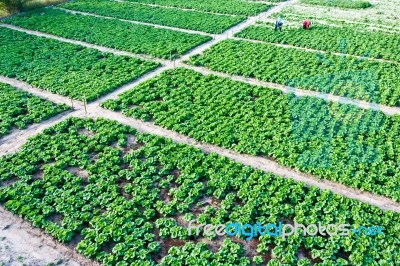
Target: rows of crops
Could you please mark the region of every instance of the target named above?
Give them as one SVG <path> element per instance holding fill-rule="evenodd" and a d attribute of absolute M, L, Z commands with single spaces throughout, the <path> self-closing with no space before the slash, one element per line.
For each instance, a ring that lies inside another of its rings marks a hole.
<path fill-rule="evenodd" d="M 264 3 L 260 3 L 242 0 L 202 0 L 201 2 L 196 0 L 124 0 L 132 3 L 153 4 L 162 6 L 171 7 L 176 7 L 196 10 L 210 12 L 220 13 L 224 14 L 245 15 L 249 16 L 254 15 L 267 10 L 271 6 Z"/>
<path fill-rule="evenodd" d="M 11 211 L 20 215 L 63 242 L 77 242 L 78 251 L 107 265 L 200 265 L 250 265 L 251 260 L 258 264 L 279 265 L 310 265 L 315 262 L 327 265 L 397 265 L 400 261 L 400 256 L 398 247 L 400 216 L 396 213 L 384 211 L 366 204 L 324 191 L 246 167 L 214 154 L 208 156 L 196 149 L 155 136 L 137 133 L 133 129 L 115 122 L 101 119 L 96 121 L 73 118 L 54 126 L 32 139 L 17 153 L 0 159 L 0 201 Z M 364 235 L 334 236 L 305 236 L 297 234 L 285 238 L 261 237 L 252 241 L 253 249 L 244 249 L 244 240 L 238 237 L 222 239 L 210 235 L 209 240 L 202 237 L 188 236 L 187 223 L 193 219 L 200 223 L 223 224 L 233 221 L 244 223 L 291 221 L 307 224 L 319 222 L 326 224 L 379 225 L 385 228 L 385 234 L 373 237 Z"/>
<path fill-rule="evenodd" d="M 215 45 L 200 55 L 192 56 L 190 63 L 197 66 L 205 66 L 213 70 L 282 84 L 297 88 L 323 92 L 393 106 L 400 106 L 400 78 L 398 74 L 400 70 L 400 65 L 392 63 L 385 63 L 359 59 L 348 56 L 341 56 L 311 52 L 297 49 L 290 49 L 276 46 L 272 44 L 254 43 L 245 41 L 227 40 Z"/>
<path fill-rule="evenodd" d="M 64 111 L 68 110 L 69 107 L 65 105 L 57 105 L 49 101 L 44 100 L 31 94 L 14 88 L 6 84 L 0 83 L 0 138 L 9 133 L 13 128 L 24 129 L 28 126 L 34 123 L 38 123 Z"/>
<path fill-rule="evenodd" d="M 138 54 L 148 54 L 156 57 L 167 58 L 176 57 L 207 41 L 211 40 L 211 37 L 191 34 L 165 29 L 157 28 L 150 26 L 135 24 L 118 20 L 71 14 L 62 10 L 50 9 L 42 9 L 19 15 L 5 20 L 5 22 L 25 28 L 36 30 L 68 38 L 118 49 L 132 52 Z"/>
<path fill-rule="evenodd" d="M 25 81 L 34 86 L 43 89 L 59 94 L 77 99 L 82 99 L 93 100 L 137 78 L 147 72 L 157 67 L 157 63 L 149 62 L 134 58 L 121 56 L 116 56 L 112 54 L 102 53 L 93 49 L 88 49 L 81 46 L 64 43 L 53 40 L 35 36 L 12 30 L 5 28 L 0 28 L 0 75 Z"/>
<path fill-rule="evenodd" d="M 302 3 L 313 5 L 317 5 L 333 7 L 345 8 L 356 9 L 363 9 L 371 7 L 372 5 L 369 1 L 361 0 L 301 0 Z"/>
<path fill-rule="evenodd" d="M 235 35 L 238 37 L 276 43 L 288 44 L 296 46 L 332 52 L 336 52 L 374 58 L 400 61 L 399 47 L 400 41 L 400 37 L 396 34 L 356 30 L 348 26 L 340 27 L 336 27 L 323 25 L 319 25 L 306 31 L 299 27 L 286 27 L 283 32 L 276 34 L 272 23 L 259 23 L 249 27 Z"/>
<path fill-rule="evenodd" d="M 384 195 L 400 200 L 400 191 L 398 155 L 400 141 L 395 140 L 400 128 L 399 117 L 386 116 L 380 112 L 367 111 L 346 105 L 340 105 L 311 97 L 298 98 L 291 95 L 284 94 L 279 91 L 250 85 L 214 76 L 204 76 L 191 70 L 178 69 L 165 72 L 160 76 L 141 85 L 121 95 L 119 99 L 105 102 L 104 107 L 117 111 L 122 110 L 126 115 L 145 120 L 153 120 L 157 124 L 190 136 L 198 140 L 219 145 L 241 152 L 272 157 L 282 164 L 354 187 Z"/>
<path fill-rule="evenodd" d="M 138 132 L 129 126 L 101 118 L 95 120 L 72 117 L 32 137 L 19 151 L 0 158 L 0 205 L 86 256 L 105 265 L 238 266 L 260 265 L 277 266 L 333 266 L 400 265 L 400 213 L 383 210 L 365 203 L 248 167 L 213 153 L 207 154 L 198 149 L 153 135 Z M 205 143 L 209 143 L 242 153 L 265 157 L 301 172 L 400 201 L 400 115 L 390 116 L 378 111 L 370 111 L 313 97 L 298 97 L 273 89 L 252 85 L 183 68 L 169 70 L 102 104 L 104 108 L 155 124 Z M 272 24 L 259 23 L 235 35 L 249 40 L 225 40 L 189 60 L 189 64 L 206 67 L 216 71 L 394 106 L 400 106 L 400 65 L 331 54 L 335 52 L 399 61 L 398 48 L 400 39 L 394 35 L 323 26 L 314 27 L 308 31 L 286 27 L 283 32 L 274 32 Z M 279 0 L 76 0 L 61 4 L 63 8 L 111 17 L 105 18 L 75 14 L 59 8 L 46 8 L 7 18 L 3 22 L 29 29 L 125 51 L 168 59 L 177 58 L 212 38 L 207 36 L 143 25 L 134 21 L 144 22 L 218 34 L 252 15 L 268 10 Z M 161 66 L 153 62 L 101 52 L 0 27 L 0 75 L 24 81 L 36 87 L 76 99 L 94 100 Z M 297 233 L 285 237 L 257 236 L 250 240 L 243 236 L 207 236 L 203 230 L 197 236 L 188 232 L 190 221 L 200 224 L 227 224 L 235 222 L 243 224 L 295 223 L 331 225 L 350 224 L 352 228 L 378 226 L 385 228 L 382 235 L 355 234 L 343 235 Z M 0 83 L 0 138 L 15 128 L 22 129 L 67 110 L 68 106 L 55 104 Z M 362 0 L 340 1 L 301 0 L 308 3 L 355 8 Z M 281 47 L 266 42 L 287 44 L 328 51 L 326 54 Z"/>
<path fill-rule="evenodd" d="M 176 27 L 186 29 L 202 31 L 204 32 L 218 34 L 237 24 L 245 19 L 247 17 L 243 16 L 219 15 L 194 11 L 186 11 L 178 9 L 166 8 L 134 4 L 127 2 L 118 2 L 106 0 L 78 0 L 80 1 L 68 2 L 59 6 L 61 7 L 77 11 L 94 13 L 100 15 L 130 20 L 147 22 L 156 24 Z"/>

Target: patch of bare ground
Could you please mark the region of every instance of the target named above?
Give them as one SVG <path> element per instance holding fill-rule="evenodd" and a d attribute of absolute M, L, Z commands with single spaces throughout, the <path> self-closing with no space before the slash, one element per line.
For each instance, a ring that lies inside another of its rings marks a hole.
<path fill-rule="evenodd" d="M 119 147 L 119 149 L 124 153 L 122 154 L 127 154 L 133 151 L 138 150 L 144 146 L 145 144 L 141 142 L 138 142 L 136 137 L 134 135 L 128 134 L 127 139 L 126 145 L 123 147 Z"/>
<path fill-rule="evenodd" d="M 174 217 L 178 224 L 184 227 L 187 227 L 189 223 L 184 219 L 184 215 L 180 214 L 182 215 L 177 215 Z"/>
<path fill-rule="evenodd" d="M 244 250 L 244 255 L 252 260 L 254 256 L 259 256 L 263 257 L 264 262 L 268 261 L 272 259 L 272 254 L 271 250 L 274 248 L 274 245 L 268 245 L 269 249 L 267 253 L 261 253 L 257 251 L 258 245 L 260 244 L 260 240 L 257 238 L 252 238 L 252 239 L 248 241 L 244 239 L 236 237 L 233 237 L 232 240 L 233 242 L 238 243 L 242 245 Z"/>
<path fill-rule="evenodd" d="M 160 191 L 160 199 L 166 203 L 169 203 L 173 198 L 170 192 L 171 190 L 172 189 L 177 188 L 180 186 L 175 181 L 171 181 L 169 184 L 168 188 L 161 188 Z M 174 169 L 170 174 L 174 176 L 174 180 L 175 180 L 179 177 L 181 173 L 178 169 Z M 158 183 L 154 185 L 157 187 L 158 185 Z M 161 166 L 160 164 L 159 166 Z"/>
<path fill-rule="evenodd" d="M 160 237 L 160 233 L 158 228 L 154 228 L 154 233 L 156 241 L 160 243 L 160 247 L 161 247 L 160 251 L 158 253 L 153 255 L 152 258 L 155 262 L 160 263 L 163 258 L 167 255 L 168 255 L 168 252 L 171 247 L 179 247 L 183 246 L 188 242 L 183 240 L 178 239 L 174 239 L 168 238 L 164 239 Z"/>
<path fill-rule="evenodd" d="M 11 179 L 3 181 L 0 181 L 0 188 L 4 187 L 8 187 L 13 185 L 14 183 L 18 181 L 19 178 L 17 177 L 12 177 Z"/>
<path fill-rule="evenodd" d="M 57 213 L 54 213 L 49 216 L 47 218 L 48 221 L 55 223 L 59 225 L 60 225 L 62 221 L 64 218 L 61 214 Z"/>
<path fill-rule="evenodd" d="M 100 157 L 101 156 L 97 153 L 93 153 L 89 155 L 89 158 L 92 164 L 96 164 L 97 161 Z"/>
<path fill-rule="evenodd" d="M 52 162 L 44 163 L 39 163 L 36 167 L 37 171 L 32 175 L 34 176 L 32 176 L 34 180 L 38 180 L 43 179 L 44 175 L 44 171 L 43 170 L 46 165 L 53 166 L 55 163 L 55 161 L 50 161 Z"/>
<path fill-rule="evenodd" d="M 33 174 L 33 178 L 34 180 L 38 180 L 43 179 L 44 175 L 44 172 L 41 170 L 37 171 L 37 172 Z"/>
<path fill-rule="evenodd" d="M 346 260 L 348 260 L 351 254 L 351 253 L 344 251 L 345 250 L 341 248 L 337 254 L 335 255 Z"/>
<path fill-rule="evenodd" d="M 123 197 L 128 200 L 132 199 L 134 197 L 131 194 L 127 193 L 125 187 L 126 185 L 131 183 L 132 182 L 124 179 L 119 178 L 121 179 L 118 179 L 117 184 L 120 189 L 120 192 Z"/>
<path fill-rule="evenodd" d="M 169 203 L 172 199 L 172 197 L 169 192 L 171 190 L 167 189 L 161 189 L 160 194 L 160 199 L 166 203 Z"/>
<path fill-rule="evenodd" d="M 171 171 L 171 176 L 172 174 L 175 178 L 176 179 L 181 175 L 181 171 L 178 169 L 173 169 L 175 170 Z"/>
<path fill-rule="evenodd" d="M 4 209 L 4 207 L 0 206 L 0 236 L 0 246 L 5 245 L 9 248 L 0 250 L 0 261 L 10 260 L 16 263 L 11 265 L 19 265 L 23 264 L 31 266 L 48 265 L 52 263 L 56 265 L 59 262 L 66 266 L 100 266 L 100 264 L 96 262 L 86 258 L 82 255 L 76 252 L 74 248 L 59 242 L 38 228 L 34 227 L 28 222 Z M 18 261 L 16 257 L 23 257 L 23 263 Z"/>
<path fill-rule="evenodd" d="M 74 249 L 76 249 L 77 246 L 84 238 L 81 233 L 76 233 L 72 238 L 66 245 L 71 248 Z"/>
<path fill-rule="evenodd" d="M 95 136 L 96 133 L 85 128 L 82 128 L 78 130 L 78 134 L 84 135 L 90 138 L 94 136 Z"/>
<path fill-rule="evenodd" d="M 90 175 L 88 171 L 84 169 L 74 166 L 70 166 L 66 168 L 66 172 L 67 171 L 73 175 L 78 177 L 82 178 L 84 186 L 86 186 L 89 182 L 89 177 Z"/>
<path fill-rule="evenodd" d="M 217 237 L 211 240 L 203 237 L 196 240 L 195 242 L 200 242 L 205 243 L 212 252 L 215 253 L 219 251 L 223 245 L 223 243 L 226 238 L 225 236 L 217 236 Z"/>
<path fill-rule="evenodd" d="M 191 207 L 190 211 L 196 216 L 203 213 L 207 207 L 211 207 L 215 209 L 219 209 L 221 206 L 221 200 L 214 198 L 216 197 L 208 196 L 203 196 L 202 198 L 198 200 L 198 203 L 196 203 Z"/>
<path fill-rule="evenodd" d="M 313 258 L 310 250 L 309 250 L 304 247 L 300 247 L 298 251 L 298 259 L 306 258 L 310 260 L 312 265 L 323 262 L 323 260 L 319 258 Z"/>
<path fill-rule="evenodd" d="M 113 248 L 117 245 L 117 242 L 111 240 L 104 244 L 103 245 L 101 249 L 103 251 L 109 254 L 112 253 Z"/>

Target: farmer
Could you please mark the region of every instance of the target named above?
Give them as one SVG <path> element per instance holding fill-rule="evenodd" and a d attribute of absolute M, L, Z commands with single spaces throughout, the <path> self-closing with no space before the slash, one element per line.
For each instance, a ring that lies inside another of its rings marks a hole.
<path fill-rule="evenodd" d="M 279 28 L 280 31 L 282 31 L 282 27 L 284 23 L 284 22 L 280 17 L 276 20 L 275 26 L 275 30 L 276 32 Z"/>
<path fill-rule="evenodd" d="M 311 21 L 309 20 L 304 20 L 303 23 L 303 29 L 305 29 L 305 30 L 309 29 L 311 25 Z"/>

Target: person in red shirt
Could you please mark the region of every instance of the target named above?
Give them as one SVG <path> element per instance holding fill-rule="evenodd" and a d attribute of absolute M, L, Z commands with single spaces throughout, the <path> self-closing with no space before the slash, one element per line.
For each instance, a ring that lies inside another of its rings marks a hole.
<path fill-rule="evenodd" d="M 311 21 L 309 20 L 304 20 L 303 23 L 303 29 L 305 29 L 305 30 L 309 29 L 311 25 Z"/>

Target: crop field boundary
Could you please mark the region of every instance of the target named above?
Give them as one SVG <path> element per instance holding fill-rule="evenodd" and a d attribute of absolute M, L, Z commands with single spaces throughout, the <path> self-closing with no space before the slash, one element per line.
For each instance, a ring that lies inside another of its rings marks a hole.
<path fill-rule="evenodd" d="M 8 28 L 41 37 L 49 38 L 68 43 L 75 44 L 105 52 L 114 53 L 112 54 L 134 57 L 146 60 L 155 61 L 163 65 L 162 66 L 144 75 L 137 80 L 127 84 L 100 98 L 99 100 L 107 100 L 113 98 L 122 93 L 140 84 L 140 83 L 150 79 L 156 76 L 165 70 L 180 66 L 194 70 L 204 74 L 211 74 L 232 79 L 232 80 L 239 81 L 246 83 L 274 89 L 278 89 L 286 93 L 293 93 L 298 96 L 308 96 L 320 98 L 335 102 L 354 105 L 364 109 L 379 110 L 388 115 L 393 115 L 400 114 L 400 107 L 392 107 L 360 100 L 355 100 L 351 98 L 302 89 L 292 88 L 288 89 L 285 85 L 269 82 L 265 82 L 252 78 L 248 78 L 241 76 L 237 76 L 211 70 L 207 68 L 188 65 L 183 62 L 183 58 L 173 61 L 156 58 L 146 55 L 140 55 L 88 43 L 69 39 L 22 28 L 16 26 L 5 24 L 0 24 L 0 27 Z M 197 54 L 197 47 L 186 55 L 187 59 L 191 56 Z M 200 48 L 203 50 L 207 49 L 210 45 L 207 43 L 203 45 L 207 48 Z M 212 39 L 213 45 L 219 42 Z M 220 40 L 221 41 L 230 38 L 225 38 Z M 261 41 L 253 41 L 256 42 L 263 42 Z M 34 92 L 33 90 L 29 92 Z"/>
<path fill-rule="evenodd" d="M 148 55 L 140 54 L 136 54 L 129 52 L 101 46 L 80 41 L 76 40 L 69 39 L 62 37 L 37 31 L 25 29 L 20 27 L 2 23 L 0 21 L 0 27 L 8 28 L 14 30 L 26 33 L 32 35 L 40 37 L 57 40 L 62 42 L 79 45 L 87 48 L 91 48 L 103 52 L 111 53 L 116 55 L 127 56 L 138 58 L 143 60 L 147 60 L 157 62 L 165 65 L 168 61 Z"/>
<path fill-rule="evenodd" d="M 119 18 L 109 16 L 105 16 L 87 12 L 77 11 L 65 8 L 58 7 L 54 7 L 54 9 L 56 9 L 64 11 L 71 14 L 78 14 L 86 16 L 90 16 L 94 17 L 120 21 L 134 24 L 150 26 L 156 28 L 160 28 L 178 31 L 191 34 L 195 34 L 204 36 L 208 36 L 213 37 L 217 35 L 213 34 L 212 34 L 200 31 L 185 29 L 176 27 L 168 26 L 161 25 L 152 23 L 138 21 L 134 20 L 130 20 Z"/>
<path fill-rule="evenodd" d="M 372 57 L 366 57 L 352 54 L 336 52 L 328 52 L 328 51 L 302 47 L 289 44 L 285 44 L 270 42 L 250 39 L 238 37 L 233 37 L 229 39 L 248 42 L 255 43 L 274 45 L 274 46 L 279 47 L 290 49 L 294 49 L 301 50 L 309 52 L 325 54 L 329 53 L 338 56 L 346 56 L 356 58 L 362 60 L 374 61 L 378 62 L 396 64 L 400 64 L 400 62 L 391 60 L 374 58 Z"/>
<path fill-rule="evenodd" d="M 150 122 L 146 122 L 136 119 L 127 117 L 120 113 L 104 109 L 99 106 L 98 102 L 93 102 L 87 106 L 86 112 L 81 109 L 47 120 L 40 124 L 32 126 L 22 132 L 14 133 L 6 137 L 2 143 L 0 141 L 0 156 L 15 152 L 23 146 L 29 138 L 58 123 L 70 117 L 88 117 L 96 119 L 101 117 L 117 121 L 121 123 L 129 126 L 139 131 L 156 135 L 171 139 L 177 143 L 186 144 L 200 149 L 206 153 L 215 153 L 228 158 L 242 164 L 287 178 L 291 178 L 298 182 L 302 182 L 309 186 L 314 186 L 324 190 L 329 190 L 334 193 L 366 203 L 384 210 L 388 210 L 400 213 L 400 204 L 388 198 L 348 187 L 331 181 L 317 178 L 311 175 L 305 174 L 291 168 L 282 166 L 273 160 L 268 158 L 237 153 L 231 150 L 212 145 L 199 142 L 191 138 L 170 130 L 165 129 Z"/>
<path fill-rule="evenodd" d="M 327 95 L 329 100 L 349 104 L 354 104 L 366 109 L 378 109 L 390 115 L 400 114 L 400 108 L 377 105 L 365 102 L 356 101 L 348 98 L 296 89 L 291 90 L 282 85 L 264 82 L 239 76 L 234 76 L 217 72 L 204 68 L 188 66 L 182 62 L 193 55 L 201 53 L 218 42 L 228 39 L 236 33 L 255 22 L 264 16 L 268 16 L 297 1 L 293 0 L 279 4 L 267 11 L 250 18 L 219 35 L 216 35 L 214 39 L 192 50 L 176 61 L 158 59 L 148 56 L 135 54 L 73 40 L 9 25 L 1 24 L 0 26 L 42 37 L 54 39 L 64 42 L 76 44 L 106 52 L 160 62 L 162 66 L 134 81 L 127 84 L 87 106 L 87 113 L 83 110 L 81 105 L 77 105 L 75 111 L 59 115 L 40 124 L 31 126 L 21 132 L 12 133 L 0 142 L 0 156 L 17 151 L 29 138 L 54 125 L 70 117 L 90 117 L 94 118 L 103 117 L 131 126 L 139 131 L 153 134 L 169 138 L 178 143 L 182 143 L 196 147 L 207 153 L 216 153 L 246 165 L 287 178 L 292 178 L 297 181 L 324 189 L 330 190 L 335 193 L 367 203 L 385 210 L 400 212 L 400 204 L 395 202 L 388 198 L 354 189 L 326 180 L 321 180 L 315 177 L 301 173 L 293 169 L 281 166 L 272 160 L 266 158 L 242 154 L 212 145 L 200 143 L 193 139 L 155 125 L 151 123 L 129 118 L 121 114 L 101 108 L 98 103 L 113 98 L 139 84 L 156 76 L 163 71 L 174 67 L 183 66 L 197 71 L 204 74 L 212 74 L 251 84 L 278 89 L 284 92 L 292 92 L 299 96 L 312 96 L 326 99 Z M 18 87 L 35 94 L 41 90 L 24 86 Z M 45 97 L 54 101 L 62 96 L 45 93 Z M 64 101 L 69 102 L 68 98 L 64 97 Z"/>
<path fill-rule="evenodd" d="M 202 54 L 206 50 L 217 43 L 230 38 L 229 36 L 233 37 L 237 33 L 258 21 L 263 17 L 268 17 L 272 14 L 278 12 L 289 5 L 293 4 L 299 0 L 288 0 L 290 1 L 283 2 L 271 8 L 270 9 L 255 16 L 250 17 L 246 20 L 240 23 L 224 32 L 220 34 L 215 36 L 213 40 L 204 44 L 199 46 L 192 50 L 192 52 L 186 54 L 181 57 L 180 62 L 186 61 L 193 55 L 198 54 Z"/>
<path fill-rule="evenodd" d="M 19 89 L 28 92 L 37 96 L 43 99 L 51 101 L 57 104 L 63 104 L 68 105 L 68 106 L 73 108 L 76 106 L 83 106 L 83 103 L 77 100 L 75 100 L 69 99 L 64 96 L 59 95 L 46 90 L 42 90 L 34 87 L 27 83 L 19 80 L 6 77 L 2 76 L 0 76 L 0 82 L 8 84 L 17 89 Z"/>
<path fill-rule="evenodd" d="M 140 2 L 135 2 L 120 0 L 112 0 L 115 2 L 125 3 L 135 5 L 139 5 L 152 7 L 156 7 L 172 9 L 186 11 L 192 11 L 201 13 L 217 15 L 224 16 L 228 16 L 235 17 L 239 15 L 229 14 L 220 13 L 216 12 L 204 11 L 194 9 L 178 7 L 164 5 L 152 4 Z"/>
<path fill-rule="evenodd" d="M 181 64 L 183 67 L 194 70 L 205 75 L 214 75 L 231 79 L 231 80 L 238 81 L 267 88 L 276 89 L 280 90 L 284 93 L 292 93 L 299 97 L 309 96 L 323 99 L 329 101 L 344 104 L 354 105 L 362 109 L 380 111 L 388 115 L 396 115 L 400 114 L 400 107 L 392 107 L 384 105 L 369 102 L 365 101 L 357 100 L 351 98 L 320 92 L 287 87 L 285 85 L 274 83 L 261 81 L 257 79 L 253 78 L 249 78 L 242 76 L 232 75 L 220 72 L 214 71 L 204 67 L 193 66 L 185 64 Z"/>
<path fill-rule="evenodd" d="M 310 186 L 315 186 L 321 189 L 329 190 L 334 193 L 342 195 L 346 197 L 358 200 L 380 208 L 384 210 L 388 210 L 396 212 L 400 212 L 400 204 L 388 198 L 348 187 L 331 181 L 319 179 L 311 175 L 301 173 L 291 168 L 282 166 L 270 159 L 264 157 L 241 154 L 228 149 L 223 148 L 213 145 L 201 143 L 191 138 L 155 125 L 151 123 L 127 117 L 115 112 L 103 109 L 95 105 L 91 109 L 97 114 L 101 114 L 101 116 L 121 123 L 132 127 L 139 131 L 156 135 L 171 139 L 175 142 L 189 145 L 200 149 L 206 153 L 216 153 L 242 164 L 287 178 L 291 178 L 298 182 L 302 182 Z"/>
<path fill-rule="evenodd" d="M 16 130 L 5 136 L 0 140 L 0 157 L 16 151 L 26 142 L 29 138 L 34 136 L 46 129 L 50 127 L 71 117 L 84 117 L 85 112 L 80 110 L 73 111 L 67 111 L 41 122 L 41 123 L 28 126 L 28 128 L 23 130 Z"/>

